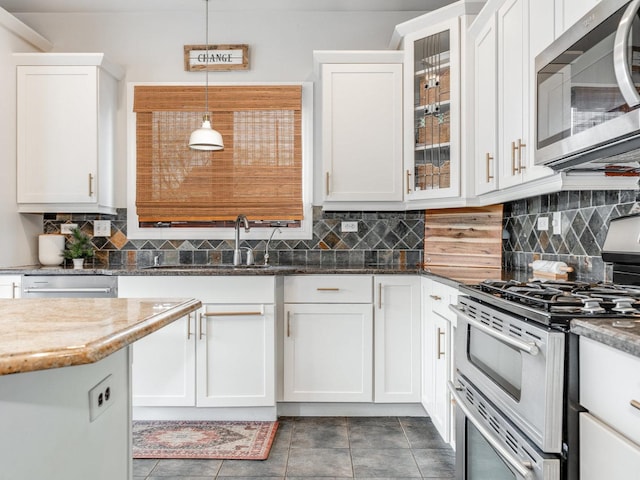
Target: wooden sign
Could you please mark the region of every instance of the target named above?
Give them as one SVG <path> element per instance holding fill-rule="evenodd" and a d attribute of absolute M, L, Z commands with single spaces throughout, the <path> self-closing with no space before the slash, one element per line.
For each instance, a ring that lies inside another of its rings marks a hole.
<path fill-rule="evenodd" d="M 248 45 L 241 45 L 201 45 L 184 45 L 184 65 L 186 71 L 202 71 L 206 70 L 213 71 L 245 70 L 248 69 Z"/>

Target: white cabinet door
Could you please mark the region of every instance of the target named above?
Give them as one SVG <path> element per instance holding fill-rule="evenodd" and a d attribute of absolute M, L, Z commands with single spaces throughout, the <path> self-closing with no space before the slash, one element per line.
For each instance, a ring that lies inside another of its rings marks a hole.
<path fill-rule="evenodd" d="M 495 15 L 491 15 L 485 26 L 473 38 L 475 82 L 474 80 L 474 131 L 475 184 L 475 193 L 478 195 L 492 191 L 498 188 L 498 170 L 497 166 L 500 159 L 498 155 L 497 142 L 497 54 L 496 21 Z"/>
<path fill-rule="evenodd" d="M 196 344 L 196 326 L 195 313 L 172 323 L 137 341 L 132 344 L 132 393 L 134 406 L 194 406 L 196 398 L 196 377 L 195 366 Z M 118 297 L 123 298 L 189 297 L 188 293 L 180 286 L 179 277 L 146 277 L 120 276 L 118 280 Z"/>
<path fill-rule="evenodd" d="M 95 201 L 95 186 L 90 178 L 97 177 L 98 124 L 97 119 L 97 68 L 90 66 L 18 66 L 18 203 L 89 203 Z M 32 137 L 36 131 L 39 139 Z"/>
<path fill-rule="evenodd" d="M 455 304 L 457 300 L 457 290 L 434 280 L 422 278 L 422 287 L 423 306 L 422 315 L 423 357 L 422 363 L 423 371 L 422 405 L 431 418 L 434 425 L 445 442 L 452 443 L 454 430 L 454 418 L 451 406 L 451 398 L 446 383 L 453 378 L 453 361 L 454 357 L 452 335 L 454 331 L 455 315 L 447 309 L 449 304 Z"/>
<path fill-rule="evenodd" d="M 580 480 L 626 480 L 637 478 L 640 471 L 640 446 L 632 442 L 588 413 L 580 413 Z"/>
<path fill-rule="evenodd" d="M 402 156 L 402 64 L 323 64 L 322 69 L 322 153 L 324 169 L 325 194 L 324 199 L 331 202 L 339 201 L 403 201 Z"/>
<path fill-rule="evenodd" d="M 372 402 L 373 328 L 372 304 L 285 304 L 284 331 L 284 378 L 283 401 L 366 402 Z"/>
<path fill-rule="evenodd" d="M 404 117 L 405 129 L 404 142 L 407 183 L 407 200 L 412 201 L 440 198 L 454 198 L 460 196 L 461 146 L 460 126 L 461 104 L 460 81 L 461 70 L 460 47 L 461 36 L 460 19 L 457 17 L 442 23 L 433 22 L 432 26 L 407 34 L 404 40 L 405 58 L 405 112 Z"/>
<path fill-rule="evenodd" d="M 388 275 L 373 277 L 376 293 L 374 312 L 374 360 L 375 384 L 374 401 L 380 403 L 420 402 L 420 358 L 420 278 L 416 276 Z"/>
<path fill-rule="evenodd" d="M 524 173 L 528 165 L 528 159 L 531 148 L 529 136 L 529 63 L 528 0 L 508 0 L 497 10 L 498 44 L 498 132 L 500 167 L 499 188 L 505 188 L 522 183 Z"/>
<path fill-rule="evenodd" d="M 275 376 L 274 363 L 275 352 L 274 313 L 274 277 L 267 277 L 143 276 L 122 276 L 118 278 L 119 297 L 157 298 L 176 297 L 201 299 L 205 307 L 189 317 L 175 322 L 133 344 L 133 365 L 132 382 L 134 406 L 237 406 L 274 405 Z M 223 304 L 224 299 L 246 303 Z"/>
<path fill-rule="evenodd" d="M 273 304 L 214 305 L 208 304 L 199 312 L 199 325 L 197 355 L 197 405 L 233 407 L 238 406 L 275 406 L 275 331 L 274 308 Z"/>
<path fill-rule="evenodd" d="M 196 402 L 195 351 L 195 322 L 193 314 L 174 322 L 137 341 L 133 345 L 132 382 L 133 406 L 194 406 Z"/>
<path fill-rule="evenodd" d="M 579 20 L 591 9 L 597 5 L 601 0 L 556 0 L 556 37 L 558 37 Z"/>
<path fill-rule="evenodd" d="M 115 213 L 114 188 L 114 154 L 118 82 L 121 71 L 116 67 L 103 68 L 104 58 L 100 53 L 75 56 L 60 54 L 16 55 L 17 67 L 17 198 L 19 212 L 66 212 Z"/>
<path fill-rule="evenodd" d="M 21 297 L 21 275 L 2 275 L 0 278 L 0 298 L 6 299 L 19 298 Z"/>

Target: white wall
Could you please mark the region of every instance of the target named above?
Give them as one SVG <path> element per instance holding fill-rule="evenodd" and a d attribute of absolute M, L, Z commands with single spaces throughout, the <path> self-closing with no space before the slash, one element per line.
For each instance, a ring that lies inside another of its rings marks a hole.
<path fill-rule="evenodd" d="M 313 80 L 313 50 L 385 50 L 396 24 L 419 15 L 425 12 L 342 12 L 266 11 L 210 11 L 209 44 L 249 44 L 250 67 L 248 71 L 210 72 L 209 82 L 292 82 Z M 28 13 L 17 15 L 20 19 L 54 43 L 53 52 L 104 52 L 110 60 L 123 66 L 126 70 L 125 82 L 204 82 L 204 72 L 185 72 L 183 65 L 183 45 L 205 43 L 204 6 L 202 13 L 187 11 L 147 13 L 50 14 L 42 13 Z M 116 202 L 119 207 L 126 207 L 126 90 L 123 85 L 120 104 L 116 174 L 117 181 Z"/>
<path fill-rule="evenodd" d="M 0 7 L 0 84 L 2 91 L 0 98 L 0 267 L 37 264 L 37 235 L 42 232 L 42 215 L 21 215 L 17 213 L 16 194 L 16 75 L 11 54 L 15 52 L 27 52 L 39 50 L 26 39 L 33 40 L 42 47 L 48 47 L 44 39 L 32 38 L 32 33 Z"/>

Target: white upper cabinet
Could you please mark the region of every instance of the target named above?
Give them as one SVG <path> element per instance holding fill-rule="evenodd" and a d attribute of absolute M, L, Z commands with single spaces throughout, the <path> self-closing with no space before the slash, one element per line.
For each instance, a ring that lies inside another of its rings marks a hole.
<path fill-rule="evenodd" d="M 60 212 L 115 213 L 113 178 L 118 80 L 124 75 L 121 69 L 107 62 L 102 54 L 50 54 L 14 54 L 17 66 L 17 199 L 19 212 Z"/>
<path fill-rule="evenodd" d="M 556 38 L 560 36 L 565 31 L 583 17 L 587 12 L 598 4 L 601 0 L 555 0 L 555 22 Z"/>
<path fill-rule="evenodd" d="M 529 35 L 528 18 L 528 0 L 508 0 L 497 10 L 498 42 L 498 117 L 499 168 L 499 184 L 502 189 L 523 182 L 523 175 L 527 168 L 532 145 L 529 136 L 529 84 L 528 39 Z"/>
<path fill-rule="evenodd" d="M 361 202 L 358 208 L 369 209 L 379 208 L 381 204 L 393 205 L 397 208 L 403 200 L 402 111 L 402 55 L 398 52 L 315 52 L 316 68 L 321 79 L 321 99 L 322 197 L 325 208 L 341 209 L 341 201 L 344 208 L 354 208 L 354 202 Z"/>
<path fill-rule="evenodd" d="M 471 42 L 473 46 L 474 62 L 474 129 L 475 193 L 478 195 L 498 189 L 497 174 L 498 157 L 497 140 L 497 41 L 496 15 L 491 15 L 489 19 L 477 33 L 473 32 Z"/>
<path fill-rule="evenodd" d="M 404 37 L 405 57 L 405 164 L 408 187 L 407 201 L 447 197 L 456 197 L 460 195 L 460 32 L 458 17 L 408 34 Z"/>

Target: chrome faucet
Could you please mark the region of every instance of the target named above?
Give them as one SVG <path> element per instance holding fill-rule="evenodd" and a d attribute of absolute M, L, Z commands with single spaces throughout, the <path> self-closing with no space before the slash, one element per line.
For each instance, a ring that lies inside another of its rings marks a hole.
<path fill-rule="evenodd" d="M 264 265 L 268 265 L 269 259 L 269 246 L 271 241 L 273 237 L 276 232 L 281 232 L 280 228 L 276 227 L 277 228 L 274 228 L 266 244 L 264 259 Z"/>
<path fill-rule="evenodd" d="M 244 225 L 244 229 L 247 234 L 250 230 L 249 224 L 245 215 L 239 214 L 235 221 L 235 245 L 233 261 L 234 266 L 241 265 L 242 261 L 242 255 L 240 245 L 240 227 L 241 221 Z"/>

